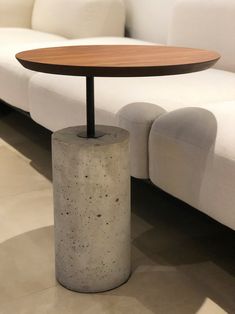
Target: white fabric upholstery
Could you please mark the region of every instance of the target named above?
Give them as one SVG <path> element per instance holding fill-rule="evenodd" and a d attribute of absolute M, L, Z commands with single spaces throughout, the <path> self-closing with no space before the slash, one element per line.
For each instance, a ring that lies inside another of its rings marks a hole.
<path fill-rule="evenodd" d="M 152 110 L 152 104 L 141 104 L 141 108 L 138 109 L 138 117 L 143 119 L 143 123 L 141 126 L 136 123 L 136 110 L 135 105 L 131 104 L 123 108 L 119 114 L 119 124 L 127 129 L 131 132 L 131 160 L 135 160 L 131 166 L 131 173 L 134 177 L 143 178 L 149 178 L 148 165 L 148 152 L 145 148 L 148 143 L 148 139 L 146 135 L 151 125 L 151 120 L 157 118 L 157 111 L 160 115 L 165 111 L 171 111 L 180 108 L 191 106 L 203 107 L 207 103 L 214 102 L 219 104 L 225 100 L 231 100 L 235 99 L 235 74 L 218 70 L 212 69 L 206 71 L 184 75 L 152 78 L 147 80 L 140 79 L 134 82 L 136 90 L 130 88 L 130 93 L 132 93 L 133 100 L 136 93 L 140 100 L 145 102 L 148 97 L 152 103 L 156 104 L 156 112 Z M 140 98 L 138 91 L 145 88 L 146 93 Z M 142 151 L 146 152 L 145 159 L 142 155 Z M 148 114 L 148 119 L 145 118 Z M 145 114 L 142 113 L 146 110 Z"/>
<path fill-rule="evenodd" d="M 0 27 L 17 27 L 30 28 L 31 26 L 32 10 L 33 10 L 34 0 L 0 0 Z"/>
<path fill-rule="evenodd" d="M 185 108 L 177 110 L 161 116 L 153 125 L 151 130 L 149 143 L 150 159 L 150 175 L 152 182 L 162 189 L 202 211 L 217 220 L 235 230 L 235 217 L 234 213 L 235 195 L 234 191 L 235 173 L 235 151 L 234 147 L 235 139 L 234 127 L 235 115 L 235 101 L 231 102 L 223 102 L 204 105 L 204 108 Z"/>
<path fill-rule="evenodd" d="M 24 69 L 15 58 L 15 54 L 20 51 L 30 49 L 47 46 L 54 46 L 56 42 L 61 42 L 63 38 L 55 35 L 43 33 L 27 29 L 13 28 L 0 28 L 0 41 L 1 45 L 0 56 L 0 98 L 10 104 L 26 111 L 29 111 L 28 96 L 28 87 L 29 81 L 34 72 Z"/>
<path fill-rule="evenodd" d="M 148 101 L 160 106 L 165 110 L 169 111 L 188 106 L 201 106 L 205 103 L 216 102 L 220 102 L 224 100 L 233 100 L 235 97 L 235 74 L 214 69 L 211 69 L 206 71 L 183 75 L 161 77 L 139 78 L 96 78 L 96 105 L 114 114 L 125 105 L 131 102 Z M 32 116 L 35 120 L 49 129 L 56 130 L 78 122 L 79 110 L 77 105 L 75 107 L 77 111 L 76 115 L 68 113 L 70 118 L 68 120 L 65 113 L 74 109 L 63 105 L 68 99 L 72 100 L 76 103 L 81 96 L 83 107 L 85 104 L 85 94 L 84 89 L 80 90 L 83 78 L 56 76 L 58 75 L 37 74 L 33 79 L 30 86 L 31 104 L 31 110 Z M 56 116 L 56 120 L 52 120 L 48 114 L 44 112 L 45 107 L 41 107 L 41 103 L 48 102 L 48 107 L 54 112 L 53 116 Z M 121 39 L 110 43 L 123 43 L 126 41 L 129 45 L 131 40 Z M 58 103 L 61 103 L 61 113 L 58 109 Z M 102 42 L 107 44 L 111 40 L 107 40 Z M 57 94 L 60 99 L 53 99 Z M 88 44 L 88 39 L 83 42 Z M 83 119 L 78 123 L 84 123 Z M 101 41 L 97 39 L 97 44 Z M 98 94 L 101 99 L 98 99 Z"/>
<path fill-rule="evenodd" d="M 85 78 L 79 77 L 69 77 L 41 74 L 37 74 L 31 79 L 29 92 L 30 104 L 30 112 L 33 119 L 40 124 L 53 131 L 66 127 L 74 125 L 80 125 L 85 124 L 86 101 Z M 123 121 L 122 117 L 118 117 L 119 110 L 124 107 L 127 103 L 139 101 L 140 98 L 150 102 L 153 95 L 150 90 L 154 88 L 152 79 L 145 78 L 141 79 L 137 78 L 95 78 L 96 121 L 98 124 L 113 125 L 118 125 L 118 120 L 126 125 L 128 121 Z M 138 150 L 138 154 L 131 157 L 132 163 L 132 170 L 136 177 L 148 177 L 148 166 L 146 163 L 146 159 L 142 160 L 139 158 L 144 150 L 147 144 L 143 139 L 147 140 L 147 128 L 144 124 L 150 124 L 149 120 L 143 122 L 143 127 L 136 131 L 140 136 L 137 138 L 133 137 L 132 151 L 136 151 L 134 147 Z M 129 129 L 136 123 L 131 120 Z M 141 132 L 145 132 L 141 136 Z"/>
<path fill-rule="evenodd" d="M 0 28 L 0 38 L 1 50 L 10 46 L 20 47 L 23 44 L 29 44 L 38 43 L 49 42 L 47 43 L 65 40 L 65 38 L 57 35 L 41 32 L 25 28 Z"/>
<path fill-rule="evenodd" d="M 78 38 L 102 36 L 123 36 L 125 21 L 125 12 L 122 0 L 43 0 L 35 0 L 32 22 L 32 28 L 36 30 L 57 34 L 69 38 Z"/>
<path fill-rule="evenodd" d="M 145 0 L 125 0 L 126 6 L 127 15 L 127 19 L 126 23 L 128 31 L 130 37 L 153 42 L 165 44 L 167 43 L 167 37 L 169 22 L 171 18 L 173 7 L 176 0 Z"/>
<path fill-rule="evenodd" d="M 193 47 L 214 50 L 219 52 L 222 56 L 221 60 L 216 64 L 216 68 L 235 72 L 235 60 L 234 56 L 235 48 L 235 0 L 215 0 L 211 1 L 199 0 L 179 0 L 174 9 L 173 16 L 169 33 L 169 37 L 168 44 L 172 45 Z"/>
<path fill-rule="evenodd" d="M 130 139 L 131 173 L 132 177 L 145 178 L 149 177 L 148 156 L 148 143 L 150 131 L 154 120 L 164 113 L 165 111 L 164 109 L 154 104 L 148 103 L 130 103 L 122 108 L 118 113 L 118 125 L 123 128 L 129 131 L 130 135 Z"/>
<path fill-rule="evenodd" d="M 29 111 L 28 98 L 28 86 L 30 78 L 35 72 L 30 71 L 26 71 L 18 64 L 16 59 L 12 58 L 13 59 L 8 58 L 3 62 L 2 57 L 1 56 L 0 67 L 0 95 L 1 99 L 8 103 L 25 111 Z"/>
<path fill-rule="evenodd" d="M 157 105 L 156 111 L 149 107 L 143 107 L 147 110 L 151 110 L 143 115 L 143 109 L 139 110 L 137 117 L 142 118 L 143 123 L 142 127 L 135 131 L 140 135 L 131 137 L 132 142 L 131 145 L 133 154 L 131 155 L 132 165 L 132 175 L 139 178 L 148 178 L 148 156 L 142 159 L 142 151 L 146 151 L 147 139 L 146 135 L 151 123 L 162 110 L 170 111 L 175 109 L 192 105 L 201 107 L 204 103 L 216 102 L 235 99 L 235 74 L 213 69 L 207 71 L 190 74 L 168 77 L 136 78 L 98 78 L 95 80 L 96 92 L 96 108 L 97 122 L 107 124 L 119 124 L 134 132 L 133 130 L 138 123 L 136 123 L 136 107 L 132 105 L 122 109 L 126 104 L 136 102 L 149 102 Z M 85 78 L 67 77 L 42 74 L 37 74 L 32 78 L 30 86 L 30 111 L 33 119 L 47 128 L 54 131 L 67 126 L 85 123 Z"/>

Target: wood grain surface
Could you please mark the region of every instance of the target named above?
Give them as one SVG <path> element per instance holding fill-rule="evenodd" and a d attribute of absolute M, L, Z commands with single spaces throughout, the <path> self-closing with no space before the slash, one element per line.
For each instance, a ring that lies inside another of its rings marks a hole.
<path fill-rule="evenodd" d="M 26 68 L 32 70 L 40 72 L 64 75 L 85 76 L 113 77 L 159 76 L 164 75 L 170 75 L 187 73 L 199 71 L 209 68 L 219 60 L 220 56 L 217 52 L 197 49 L 176 47 L 149 45 L 94 45 L 92 46 L 75 46 L 48 48 L 38 49 L 21 52 L 16 55 L 17 60 Z"/>

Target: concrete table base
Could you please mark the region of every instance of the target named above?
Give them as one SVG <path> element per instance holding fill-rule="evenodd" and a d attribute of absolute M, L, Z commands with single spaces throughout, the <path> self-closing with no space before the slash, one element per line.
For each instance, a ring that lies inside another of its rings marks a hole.
<path fill-rule="evenodd" d="M 130 182 L 129 159 L 129 136 L 128 132 L 120 128 L 104 126 L 97 126 L 97 130 L 106 133 L 103 137 L 95 139 L 80 138 L 76 134 L 85 131 L 85 127 L 75 127 L 64 129 L 53 134 L 53 170 L 55 233 L 56 275 L 58 281 L 68 289 L 80 292 L 99 292 L 109 290 L 119 286 L 128 280 L 130 273 Z"/>

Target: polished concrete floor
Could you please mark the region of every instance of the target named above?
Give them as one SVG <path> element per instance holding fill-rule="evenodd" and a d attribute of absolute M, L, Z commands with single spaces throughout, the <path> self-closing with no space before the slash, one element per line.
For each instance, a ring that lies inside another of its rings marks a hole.
<path fill-rule="evenodd" d="M 54 276 L 53 221 L 50 144 L 50 133 L 21 114 L 11 111 L 0 115 L 0 314 L 104 314 L 148 314 L 152 313 L 167 314 L 190 314 L 197 313 L 204 314 L 235 313 L 235 232 L 226 228 L 190 207 L 160 191 L 148 183 L 132 179 L 132 276 L 126 284 L 115 290 L 99 294 L 80 294 L 66 290 L 57 283 Z"/>

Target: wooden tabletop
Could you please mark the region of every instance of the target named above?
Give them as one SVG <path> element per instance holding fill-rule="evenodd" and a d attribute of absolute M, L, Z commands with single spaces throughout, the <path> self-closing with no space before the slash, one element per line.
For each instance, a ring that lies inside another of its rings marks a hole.
<path fill-rule="evenodd" d="M 156 76 L 180 74 L 199 71 L 207 69 L 217 62 L 220 57 L 218 53 L 210 51 L 196 49 L 164 46 L 148 45 L 96 45 L 94 46 L 75 46 L 61 47 L 37 49 L 18 53 L 16 57 L 23 66 L 28 69 L 40 72 L 65 75 L 84 76 L 109 77 L 126 77 L 149 76 Z"/>

